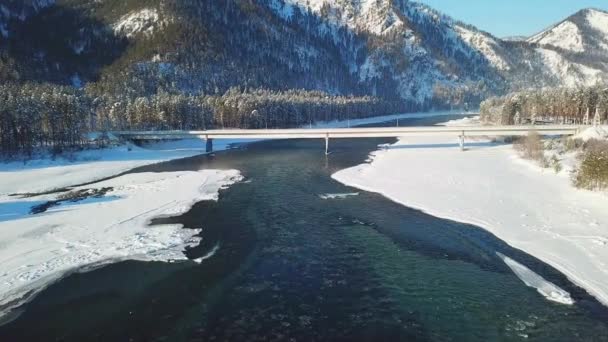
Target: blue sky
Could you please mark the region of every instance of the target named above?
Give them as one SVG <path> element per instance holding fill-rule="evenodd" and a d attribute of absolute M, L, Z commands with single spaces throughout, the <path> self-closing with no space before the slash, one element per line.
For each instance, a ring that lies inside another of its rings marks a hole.
<path fill-rule="evenodd" d="M 438 10 L 464 22 L 474 25 L 481 29 L 500 37 L 521 35 L 528 36 L 538 32 L 551 25 L 562 20 L 581 9 L 591 7 L 608 10 L 608 0 L 416 0 L 420 2 L 425 3 Z"/>

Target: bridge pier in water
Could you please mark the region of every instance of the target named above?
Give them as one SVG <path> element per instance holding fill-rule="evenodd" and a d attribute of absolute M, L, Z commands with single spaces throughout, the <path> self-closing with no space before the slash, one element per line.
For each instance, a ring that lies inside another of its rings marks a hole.
<path fill-rule="evenodd" d="M 213 151 L 213 139 L 206 137 L 206 152 L 208 153 L 212 153 Z"/>
<path fill-rule="evenodd" d="M 325 138 L 325 154 L 328 155 L 329 153 L 329 135 L 327 134 Z"/>

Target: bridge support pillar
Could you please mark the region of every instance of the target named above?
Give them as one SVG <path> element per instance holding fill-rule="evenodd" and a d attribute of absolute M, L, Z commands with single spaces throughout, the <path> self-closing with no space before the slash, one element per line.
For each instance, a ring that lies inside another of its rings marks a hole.
<path fill-rule="evenodd" d="M 325 138 L 325 154 L 328 155 L 329 153 L 329 134 L 327 134 Z"/>
<path fill-rule="evenodd" d="M 459 138 L 460 138 L 460 147 L 461 151 L 464 151 L 465 149 L 465 136 L 463 131 L 462 133 Z"/>
<path fill-rule="evenodd" d="M 206 152 L 208 153 L 212 153 L 213 151 L 213 139 L 206 137 Z"/>

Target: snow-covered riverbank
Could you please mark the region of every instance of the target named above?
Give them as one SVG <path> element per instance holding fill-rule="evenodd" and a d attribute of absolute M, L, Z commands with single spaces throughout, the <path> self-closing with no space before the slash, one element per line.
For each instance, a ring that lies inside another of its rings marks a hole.
<path fill-rule="evenodd" d="M 155 217 L 180 214 L 189 210 L 194 203 L 204 200 L 217 200 L 218 190 L 240 179 L 238 171 L 205 170 L 198 172 L 147 173 L 126 175 L 86 187 L 81 189 L 112 189 L 98 198 L 89 198 L 76 202 L 67 201 L 38 215 L 29 215 L 31 208 L 57 198 L 55 194 L 30 198 L 5 198 L 0 203 L 0 291 L 0 315 L 21 303 L 67 273 L 80 269 L 128 259 L 158 261 L 186 260 L 183 252 L 186 246 L 198 244 L 200 229 L 182 229 L 181 225 L 148 226 L 149 220 Z"/>
<path fill-rule="evenodd" d="M 24 162 L 20 161 L 12 162 L 0 162 L 0 197 L 17 193 L 39 193 L 103 179 L 114 176 L 138 167 L 181 158 L 185 158 L 205 153 L 205 141 L 201 139 L 183 139 L 185 140 L 169 141 L 146 145 L 144 148 L 127 143 L 112 148 L 84 150 L 70 154 L 69 157 L 61 156 L 54 159 L 47 157 L 39 157 Z M 457 111 L 438 111 L 440 112 L 410 113 L 375 117 L 364 119 L 315 123 L 312 128 L 333 128 L 369 124 L 400 119 L 409 119 L 451 115 L 465 115 Z M 256 140 L 235 140 L 227 139 L 214 142 L 214 151 L 220 151 L 225 150 L 236 144 L 245 144 Z"/>
<path fill-rule="evenodd" d="M 559 270 L 608 306 L 608 209 L 608 195 L 575 189 L 563 174 L 557 175 L 551 170 L 544 170 L 520 158 L 510 145 L 495 144 L 487 140 L 468 141 L 468 151 L 460 152 L 457 138 L 443 137 L 407 137 L 374 153 L 371 163 L 357 166 L 334 174 L 335 179 L 345 184 L 364 190 L 380 193 L 393 200 L 409 207 L 417 208 L 436 216 L 473 224 L 488 230 L 513 246 L 529 253 Z"/>
<path fill-rule="evenodd" d="M 0 199 L 8 194 L 23 193 L 38 193 L 67 187 L 103 179 L 114 176 L 138 167 L 176 159 L 185 158 L 205 153 L 205 141 L 198 139 L 179 140 L 155 144 L 143 148 L 127 143 L 115 147 L 103 149 L 90 149 L 72 153 L 69 157 L 58 157 L 54 159 L 44 157 L 23 162 L 0 163 Z M 237 141 L 229 140 L 216 144 L 216 150 L 224 150 Z"/>

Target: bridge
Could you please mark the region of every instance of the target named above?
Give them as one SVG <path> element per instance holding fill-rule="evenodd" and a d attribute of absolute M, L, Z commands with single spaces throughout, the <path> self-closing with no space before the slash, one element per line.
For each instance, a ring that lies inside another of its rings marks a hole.
<path fill-rule="evenodd" d="M 206 139 L 206 152 L 213 152 L 213 139 L 325 139 L 325 153 L 329 152 L 329 139 L 352 138 L 392 138 L 410 136 L 454 136 L 460 138 L 460 146 L 464 151 L 465 137 L 500 136 L 522 136 L 534 131 L 542 135 L 575 135 L 581 130 L 582 126 L 568 125 L 541 125 L 539 126 L 476 126 L 448 127 L 442 126 L 408 127 L 348 128 L 294 129 L 235 129 L 192 131 L 127 131 L 111 132 L 115 135 L 126 139 L 137 140 L 163 140 L 193 138 Z"/>

